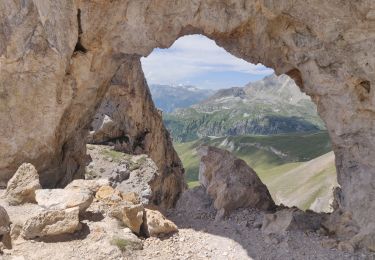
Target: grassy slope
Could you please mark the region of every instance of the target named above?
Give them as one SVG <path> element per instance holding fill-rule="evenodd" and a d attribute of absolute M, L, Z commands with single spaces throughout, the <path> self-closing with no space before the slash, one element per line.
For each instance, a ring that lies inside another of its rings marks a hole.
<path fill-rule="evenodd" d="M 330 191 L 332 185 L 336 185 L 336 176 L 333 155 L 322 157 L 311 162 L 307 162 L 322 155 L 328 153 L 331 149 L 328 134 L 324 132 L 309 134 L 289 134 L 269 136 L 242 136 L 212 139 L 208 138 L 186 143 L 176 143 L 175 147 L 184 165 L 186 172 L 186 178 L 190 188 L 198 185 L 199 160 L 195 149 L 201 145 L 211 145 L 230 150 L 239 157 L 246 161 L 258 174 L 264 183 L 267 185 L 276 201 L 291 205 L 296 205 L 304 209 L 309 208 L 316 198 L 327 196 L 327 191 Z M 278 155 L 270 149 L 271 146 L 279 155 Z M 281 152 L 284 156 L 280 156 Z M 315 167 L 312 165 L 320 165 Z M 296 196 L 297 200 L 293 200 Z"/>

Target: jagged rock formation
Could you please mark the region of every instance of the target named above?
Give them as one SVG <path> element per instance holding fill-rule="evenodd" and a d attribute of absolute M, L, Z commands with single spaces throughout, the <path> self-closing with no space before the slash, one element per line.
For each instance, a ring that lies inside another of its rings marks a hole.
<path fill-rule="evenodd" d="M 88 138 L 88 143 L 100 143 L 111 142 L 116 144 L 115 149 L 129 153 L 136 154 L 148 154 L 157 166 L 161 175 L 156 178 L 151 185 L 154 192 L 159 194 L 157 198 L 154 197 L 154 203 L 169 207 L 173 205 L 184 186 L 183 169 L 182 164 L 175 151 L 168 132 L 163 125 L 161 114 L 155 107 L 151 97 L 150 92 L 144 77 L 139 59 L 135 58 L 128 62 L 123 64 L 112 79 L 111 84 L 105 97 L 95 116 L 90 134 Z"/>
<path fill-rule="evenodd" d="M 166 1 L 151 0 L 147 1 L 39 1 L 4 0 L 0 2 L 0 113 L 0 162 L 1 182 L 6 183 L 22 163 L 27 161 L 35 165 L 40 175 L 41 184 L 45 186 L 65 185 L 74 178 L 83 177 L 86 130 L 112 79 L 122 64 L 148 54 L 156 47 L 168 47 L 181 35 L 201 33 L 213 39 L 231 53 L 253 63 L 261 62 L 265 65 L 274 68 L 277 74 L 285 73 L 292 77 L 303 91 L 312 97 L 331 136 L 338 174 L 338 181 L 342 188 L 339 205 L 353 213 L 353 219 L 366 231 L 374 221 L 375 163 L 373 159 L 375 147 L 374 105 L 375 63 L 374 27 L 375 23 L 375 2 L 366 0 L 348 1 L 260 0 Z M 170 175 L 160 180 L 164 188 L 178 186 L 179 176 Z M 165 190 L 159 199 L 177 196 L 171 191 Z"/>

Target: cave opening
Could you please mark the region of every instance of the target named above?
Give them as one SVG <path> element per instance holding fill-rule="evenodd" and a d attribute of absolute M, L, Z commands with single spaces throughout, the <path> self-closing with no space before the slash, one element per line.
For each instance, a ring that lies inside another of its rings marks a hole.
<path fill-rule="evenodd" d="M 199 156 L 197 152 L 200 147 L 208 145 L 227 150 L 246 162 L 258 175 L 268 188 L 276 203 L 321 212 L 330 212 L 334 188 L 338 186 L 334 154 L 331 147 L 330 139 L 324 123 L 317 113 L 317 109 L 311 98 L 302 92 L 304 86 L 300 73 L 297 69 L 290 70 L 287 74 L 276 76 L 273 70 L 261 64 L 251 64 L 230 54 L 207 37 L 197 34 L 180 37 L 167 49 L 156 49 L 148 56 L 141 59 L 142 65 L 155 106 L 162 112 L 163 121 L 173 140 L 174 147 L 183 164 L 185 171 L 185 178 L 190 189 L 199 185 Z"/>

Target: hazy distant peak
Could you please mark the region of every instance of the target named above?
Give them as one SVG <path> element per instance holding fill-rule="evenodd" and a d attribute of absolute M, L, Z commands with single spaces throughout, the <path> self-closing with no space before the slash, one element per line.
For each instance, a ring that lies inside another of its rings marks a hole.
<path fill-rule="evenodd" d="M 210 97 L 202 102 L 203 103 L 207 103 L 211 101 L 217 100 L 226 97 L 231 97 L 235 98 L 237 97 L 242 99 L 246 97 L 246 94 L 243 87 L 233 87 L 231 88 L 218 90 L 215 94 Z"/>
<path fill-rule="evenodd" d="M 214 93 L 212 90 L 201 89 L 195 86 L 189 85 L 168 85 L 154 84 L 150 85 L 150 89 L 154 103 L 158 108 L 167 113 L 172 112 L 179 108 L 185 108 L 197 103 L 201 102 L 201 101 Z"/>

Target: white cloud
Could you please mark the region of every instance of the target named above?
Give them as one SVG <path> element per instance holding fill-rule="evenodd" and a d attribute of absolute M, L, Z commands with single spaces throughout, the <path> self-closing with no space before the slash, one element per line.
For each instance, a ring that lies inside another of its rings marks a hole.
<path fill-rule="evenodd" d="M 156 49 L 147 57 L 141 59 L 143 68 L 147 79 L 150 84 L 177 84 L 187 81 L 204 73 L 215 72 L 238 72 L 256 75 L 267 75 L 274 72 L 260 64 L 256 65 L 249 63 L 230 54 L 220 47 L 213 41 L 202 35 L 191 35 L 179 38 L 169 49 Z"/>

